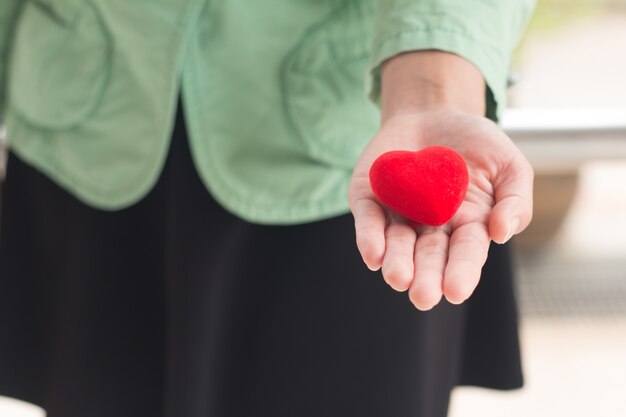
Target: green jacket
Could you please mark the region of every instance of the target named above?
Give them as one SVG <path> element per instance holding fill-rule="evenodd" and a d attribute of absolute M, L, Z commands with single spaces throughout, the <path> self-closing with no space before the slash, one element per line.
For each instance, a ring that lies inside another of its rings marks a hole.
<path fill-rule="evenodd" d="M 87 204 L 102 209 L 115 210 L 131 205 L 143 197 L 157 181 L 167 153 L 178 98 L 181 94 L 197 171 L 214 197 L 227 209 L 250 222 L 285 224 L 315 220 L 347 212 L 347 187 L 352 168 L 362 148 L 377 130 L 378 68 L 382 61 L 405 50 L 438 49 L 454 52 L 473 62 L 485 77 L 498 109 L 504 106 L 506 77 L 512 50 L 524 28 L 535 0 L 0 0 L 0 108 L 6 122 L 9 148 Z"/>

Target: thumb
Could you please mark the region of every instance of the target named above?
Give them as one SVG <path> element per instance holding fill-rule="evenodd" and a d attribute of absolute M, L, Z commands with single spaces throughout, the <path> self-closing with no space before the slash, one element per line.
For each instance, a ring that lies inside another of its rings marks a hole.
<path fill-rule="evenodd" d="M 492 240 L 502 244 L 506 242 L 514 235 L 524 230 L 532 220 L 533 194 L 533 171 L 529 163 L 521 155 L 512 161 L 505 169 L 498 173 L 494 182 L 495 204 L 492 210 L 489 221 L 489 233 Z"/>

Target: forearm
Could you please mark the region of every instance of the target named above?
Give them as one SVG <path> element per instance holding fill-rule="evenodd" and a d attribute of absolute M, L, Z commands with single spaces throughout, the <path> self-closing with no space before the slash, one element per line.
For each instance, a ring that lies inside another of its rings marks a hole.
<path fill-rule="evenodd" d="M 461 57 L 452 53 L 433 50 L 425 50 L 400 54 L 384 62 L 381 71 L 381 117 L 383 122 L 392 117 L 427 110 L 435 110 L 440 108 L 453 109 L 477 115 L 485 115 L 485 82 L 479 70 L 469 62 Z"/>
<path fill-rule="evenodd" d="M 373 42 L 370 64 L 369 95 L 374 102 L 381 104 L 381 67 L 383 62 L 390 63 L 400 57 L 402 52 L 438 50 L 452 53 L 472 63 L 480 72 L 488 88 L 483 94 L 487 93 L 489 115 L 494 118 L 501 113 L 506 104 L 506 80 L 512 51 L 522 33 L 534 5 L 535 0 L 375 0 L 376 14 Z M 455 66 L 444 65 L 449 70 Z M 435 65 L 437 61 L 431 61 L 430 65 Z"/>

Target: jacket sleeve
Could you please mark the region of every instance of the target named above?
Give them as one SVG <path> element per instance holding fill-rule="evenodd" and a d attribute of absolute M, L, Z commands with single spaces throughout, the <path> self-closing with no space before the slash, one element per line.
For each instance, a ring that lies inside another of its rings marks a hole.
<path fill-rule="evenodd" d="M 0 3 L 0 120 L 3 119 L 6 100 L 8 63 L 14 30 L 16 23 L 18 14 L 21 8 L 22 4 L 25 0 L 1 0 Z"/>
<path fill-rule="evenodd" d="M 525 28 L 534 8 L 535 0 L 376 0 L 376 5 L 374 34 L 369 71 L 368 88 L 370 97 L 374 102 L 378 102 L 380 91 L 380 67 L 383 61 L 399 53 L 417 50 L 434 49 L 455 53 L 474 64 L 482 74 L 488 88 L 488 105 L 496 106 L 496 113 L 500 115 L 506 104 L 506 87 L 512 53 Z"/>

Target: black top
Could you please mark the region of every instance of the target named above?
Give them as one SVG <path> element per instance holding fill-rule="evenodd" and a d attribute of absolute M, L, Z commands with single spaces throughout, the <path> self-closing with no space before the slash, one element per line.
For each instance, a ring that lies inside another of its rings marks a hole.
<path fill-rule="evenodd" d="M 156 187 L 144 200 L 123 211 L 105 212 L 85 206 L 14 155 L 9 156 L 0 239 L 0 395 L 13 396 L 45 407 L 49 417 L 206 417 L 247 416 L 296 417 L 347 416 L 433 417 L 446 415 L 450 390 L 454 385 L 469 384 L 508 389 L 521 386 L 516 307 L 513 296 L 510 258 L 507 246 L 493 246 L 476 294 L 460 307 L 444 303 L 428 313 L 415 310 L 405 293 L 396 293 L 385 284 L 380 273 L 372 273 L 363 265 L 354 242 L 353 218 L 349 215 L 298 226 L 263 226 L 246 223 L 223 210 L 209 195 L 195 172 L 187 144 L 183 120 L 179 115 L 166 167 Z"/>

